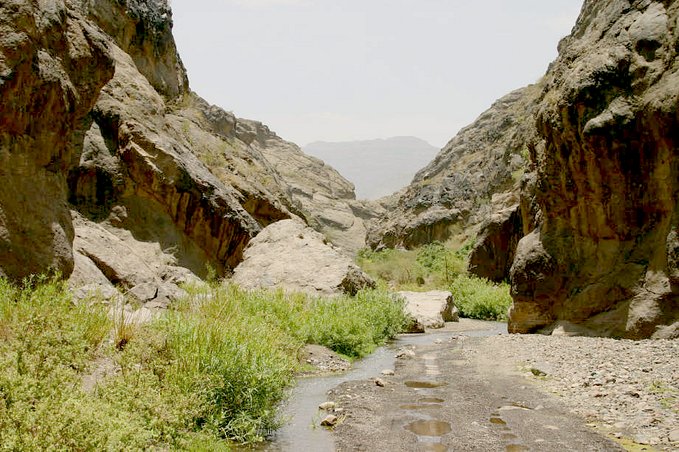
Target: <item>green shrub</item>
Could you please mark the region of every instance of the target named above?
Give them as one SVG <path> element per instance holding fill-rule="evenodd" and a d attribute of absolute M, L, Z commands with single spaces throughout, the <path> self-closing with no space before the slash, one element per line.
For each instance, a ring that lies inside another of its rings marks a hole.
<path fill-rule="evenodd" d="M 74 304 L 63 283 L 55 279 L 35 278 L 25 281 L 24 287 L 16 287 L 0 278 L 0 444 L 10 450 L 69 449 L 92 449 L 105 444 L 105 432 L 107 424 L 125 423 L 114 413 L 105 413 L 106 407 L 90 401 L 81 389 L 81 374 L 86 371 L 111 327 L 111 323 L 102 309 Z"/>
<path fill-rule="evenodd" d="M 324 345 L 339 353 L 352 357 L 362 357 L 374 351 L 375 347 L 383 344 L 403 330 L 407 321 L 403 308 L 403 302 L 394 300 L 385 290 L 368 290 L 359 292 L 355 297 L 344 296 L 328 299 L 317 299 L 313 301 L 312 310 L 306 333 L 306 342 Z"/>
<path fill-rule="evenodd" d="M 357 262 L 368 274 L 398 290 L 415 290 L 438 289 L 445 287 L 458 275 L 465 272 L 466 262 L 466 252 L 462 254 L 453 241 L 449 243 L 434 242 L 414 250 L 388 249 L 374 251 L 365 249 L 360 251 L 357 258 Z"/>
<path fill-rule="evenodd" d="M 108 318 L 105 308 L 96 302 L 75 304 L 62 282 L 38 278 L 19 288 L 0 279 L 0 444 L 14 450 L 132 450 L 155 449 L 228 450 L 228 441 L 249 442 L 259 441 L 268 431 L 277 427 L 276 408 L 294 379 L 299 348 L 306 342 L 321 343 L 349 356 L 363 356 L 400 331 L 405 319 L 401 303 L 393 301 L 385 291 L 362 291 L 355 297 L 324 299 L 266 291 L 246 292 L 234 286 L 208 286 L 189 288 L 189 296 L 166 315 L 146 325 L 137 325 L 124 342 L 116 340 L 120 326 Z M 101 373 L 92 389 L 85 390 L 84 377 L 94 375 L 103 365 L 117 370 Z"/>
<path fill-rule="evenodd" d="M 507 320 L 507 313 L 512 301 L 509 290 L 509 285 L 505 283 L 499 284 L 495 284 L 486 280 L 472 276 L 460 275 L 453 282 L 450 287 L 453 297 L 462 317 L 485 320 L 496 320 L 503 321 Z"/>

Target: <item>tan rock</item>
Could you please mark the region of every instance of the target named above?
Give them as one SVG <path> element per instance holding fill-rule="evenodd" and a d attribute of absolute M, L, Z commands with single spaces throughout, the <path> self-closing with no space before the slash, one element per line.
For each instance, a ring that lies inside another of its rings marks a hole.
<path fill-rule="evenodd" d="M 331 401 L 327 401 L 327 402 L 322 403 L 319 405 L 319 409 L 325 411 L 334 410 L 336 406 L 336 403 Z"/>
<path fill-rule="evenodd" d="M 339 419 L 337 416 L 333 415 L 328 415 L 322 420 L 320 425 L 326 427 L 333 427 L 338 423 Z"/>
<path fill-rule="evenodd" d="M 408 314 L 415 319 L 416 323 L 421 325 L 426 328 L 441 328 L 445 326 L 445 322 L 459 321 L 459 315 L 457 309 L 454 305 L 452 293 L 445 291 L 415 292 L 407 292 L 403 291 L 396 294 L 406 301 L 405 309 Z"/>
<path fill-rule="evenodd" d="M 140 243 L 127 231 L 94 223 L 75 213 L 73 219 L 76 235 L 74 243 L 77 266 L 69 282 L 71 286 L 77 288 L 76 293 L 77 298 L 101 295 L 106 299 L 119 300 L 120 293 L 112 286 L 115 284 L 128 295 L 145 304 L 150 308 L 165 308 L 173 301 L 185 296 L 185 292 L 177 286 L 176 281 L 167 276 L 173 274 L 173 256 L 164 254 L 157 243 Z M 188 270 L 182 269 L 182 274 Z"/>
<path fill-rule="evenodd" d="M 347 257 L 327 242 L 323 235 L 306 226 L 300 220 L 282 220 L 267 227 L 251 241 L 245 252 L 243 262 L 235 269 L 232 281 L 247 289 L 266 288 L 282 288 L 289 291 L 307 293 L 313 295 L 333 295 L 341 293 L 354 294 L 361 289 L 375 286 L 374 281 L 369 277 Z"/>

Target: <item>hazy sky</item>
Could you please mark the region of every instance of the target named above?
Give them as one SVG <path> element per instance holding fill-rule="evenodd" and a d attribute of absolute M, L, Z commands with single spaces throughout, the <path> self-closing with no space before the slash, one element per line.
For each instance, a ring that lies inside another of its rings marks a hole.
<path fill-rule="evenodd" d="M 583 0 L 176 0 L 172 0 L 175 35 L 180 54 L 187 69 L 192 89 L 207 100 L 242 117 L 263 121 L 284 138 L 302 145 L 316 140 L 339 141 L 413 135 L 441 147 L 462 127 L 470 123 L 496 99 L 512 90 L 538 80 L 555 57 L 558 40 L 569 33 L 578 15 Z"/>

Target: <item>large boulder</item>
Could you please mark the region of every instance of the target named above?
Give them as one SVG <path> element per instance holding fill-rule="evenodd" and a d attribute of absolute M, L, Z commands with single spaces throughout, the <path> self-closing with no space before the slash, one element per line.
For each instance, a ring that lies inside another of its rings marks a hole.
<path fill-rule="evenodd" d="M 412 332 L 419 332 L 425 329 L 434 329 L 443 328 L 446 322 L 454 322 L 459 321 L 459 314 L 457 309 L 454 304 L 452 293 L 445 291 L 413 292 L 401 291 L 396 294 L 406 301 L 405 309 L 408 314 L 415 320 Z"/>
<path fill-rule="evenodd" d="M 660 327 L 664 334 L 673 329 L 664 327 L 679 321 L 679 279 L 677 229 L 679 222 L 679 154 L 679 59 L 677 53 L 679 46 L 679 3 L 663 1 L 587 0 L 571 35 L 559 43 L 560 54 L 543 81 L 544 89 L 538 107 L 537 126 L 541 141 L 536 147 L 535 160 L 537 171 L 534 194 L 540 209 L 541 224 L 520 242 L 511 272 L 513 302 L 509 322 L 509 332 L 528 333 L 565 321 L 589 329 L 597 334 L 629 338 L 652 337 Z"/>
<path fill-rule="evenodd" d="M 342 293 L 353 294 L 362 289 L 375 287 L 375 282 L 339 250 L 329 243 L 325 237 L 298 220 L 291 219 L 280 221 L 268 226 L 250 242 L 244 253 L 244 261 L 235 269 L 232 281 L 246 289 L 269 288 L 280 288 L 293 292 L 301 292 L 313 295 L 334 295 Z"/>
<path fill-rule="evenodd" d="M 73 212 L 73 220 L 75 228 L 74 253 L 76 265 L 69 281 L 70 285 L 75 288 L 79 299 L 87 295 L 99 294 L 104 298 L 116 298 L 118 290 L 148 307 L 165 308 L 173 301 L 185 296 L 185 292 L 179 287 L 181 284 L 198 281 L 197 277 L 187 269 L 176 265 L 176 257 L 171 254 L 172 250 L 163 250 L 157 242 L 141 242 L 134 238 L 129 231 L 90 221 Z"/>

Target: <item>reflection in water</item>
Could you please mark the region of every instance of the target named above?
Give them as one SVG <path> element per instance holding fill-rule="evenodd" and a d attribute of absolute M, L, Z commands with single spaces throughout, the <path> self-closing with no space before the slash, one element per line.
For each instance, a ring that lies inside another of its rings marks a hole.
<path fill-rule="evenodd" d="M 513 444 L 511 445 L 506 446 L 506 452 L 522 452 L 529 451 L 530 449 L 522 445 Z"/>
<path fill-rule="evenodd" d="M 447 382 L 427 381 L 406 381 L 405 384 L 408 387 L 418 389 L 428 389 L 441 387 L 447 385 Z"/>
<path fill-rule="evenodd" d="M 427 452 L 446 452 L 449 450 L 448 447 L 443 444 L 439 443 L 423 443 L 421 449 L 418 449 Z"/>
<path fill-rule="evenodd" d="M 402 405 L 398 408 L 405 410 L 421 410 L 435 408 L 433 409 L 438 409 L 442 408 L 441 405 L 433 404 L 421 405 L 411 404 L 413 405 L 405 404 L 407 405 Z"/>
<path fill-rule="evenodd" d="M 418 402 L 423 403 L 443 403 L 446 401 L 443 399 L 431 397 L 426 397 L 424 398 L 420 398 L 418 401 Z"/>
<path fill-rule="evenodd" d="M 452 431 L 452 428 L 450 424 L 446 422 L 433 420 L 429 420 L 425 421 L 416 421 L 409 424 L 404 428 L 414 433 L 419 436 L 442 436 Z"/>

